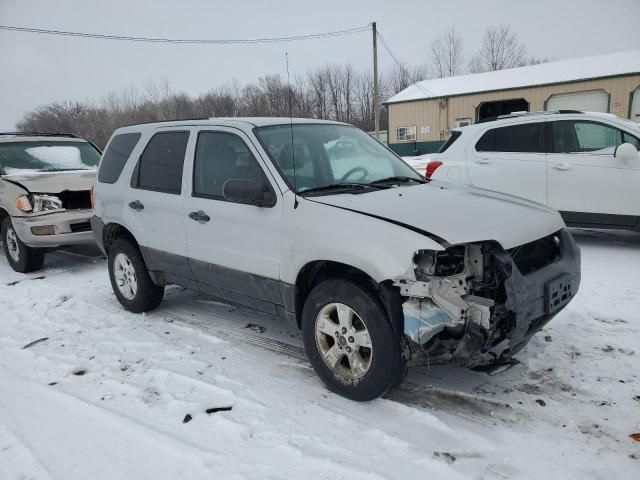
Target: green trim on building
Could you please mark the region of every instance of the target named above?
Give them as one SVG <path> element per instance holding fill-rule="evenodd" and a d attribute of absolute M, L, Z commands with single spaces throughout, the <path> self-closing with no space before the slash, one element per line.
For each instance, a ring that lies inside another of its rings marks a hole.
<path fill-rule="evenodd" d="M 428 141 L 426 142 L 418 142 L 396 143 L 388 145 L 390 149 L 400 156 L 413 156 L 437 152 L 441 146 L 446 142 L 442 141 Z"/>

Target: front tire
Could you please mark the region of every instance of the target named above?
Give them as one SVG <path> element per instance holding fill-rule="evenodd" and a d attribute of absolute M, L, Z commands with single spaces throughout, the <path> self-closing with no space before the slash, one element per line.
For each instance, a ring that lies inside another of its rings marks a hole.
<path fill-rule="evenodd" d="M 150 277 L 144 260 L 138 248 L 126 239 L 116 239 L 110 248 L 108 254 L 108 261 L 109 275 L 113 291 L 121 304 L 126 310 L 136 313 L 146 312 L 155 309 L 162 301 L 165 288 L 155 284 Z"/>
<path fill-rule="evenodd" d="M 387 314 L 377 298 L 361 286 L 342 280 L 327 280 L 317 285 L 306 299 L 302 314 L 302 331 L 305 348 L 314 369 L 330 390 L 350 399 L 358 401 L 366 401 L 374 399 L 400 384 L 406 371 L 406 360 L 403 354 L 401 337 L 394 332 Z"/>
<path fill-rule="evenodd" d="M 41 269 L 44 262 L 44 251 L 41 249 L 30 247 L 25 244 L 19 239 L 9 216 L 2 221 L 1 232 L 4 252 L 7 260 L 14 271 L 22 273 L 27 273 Z"/>

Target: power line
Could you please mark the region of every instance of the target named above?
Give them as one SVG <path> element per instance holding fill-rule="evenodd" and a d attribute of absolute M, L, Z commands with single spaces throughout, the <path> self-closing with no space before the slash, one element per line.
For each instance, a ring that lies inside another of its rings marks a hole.
<path fill-rule="evenodd" d="M 378 30 L 378 36 L 383 46 L 389 55 L 403 72 L 410 78 L 411 74 L 402 63 L 397 58 L 393 53 L 388 45 L 382 37 Z M 435 95 L 427 89 L 420 84 L 420 81 L 417 81 L 413 84 L 427 97 L 434 97 Z"/>
<path fill-rule="evenodd" d="M 246 39 L 187 39 L 131 36 L 126 36 L 79 32 L 66 31 L 13 26 L 4 25 L 0 25 L 0 30 L 39 34 L 64 36 L 110 40 L 156 43 L 187 44 L 214 44 L 218 45 L 243 44 L 275 43 L 317 39 L 348 35 L 370 30 L 371 24 L 368 25 L 342 30 L 320 33 L 289 36 Z"/>

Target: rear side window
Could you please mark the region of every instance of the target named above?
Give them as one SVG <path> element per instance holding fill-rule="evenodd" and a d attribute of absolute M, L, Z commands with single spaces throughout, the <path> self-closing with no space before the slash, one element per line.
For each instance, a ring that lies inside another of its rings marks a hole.
<path fill-rule="evenodd" d="M 184 131 L 159 132 L 151 138 L 141 156 L 136 173 L 137 177 L 136 187 L 166 193 L 180 194 L 185 153 L 190 132 Z"/>
<path fill-rule="evenodd" d="M 463 133 L 459 131 L 452 131 L 451 133 L 451 137 L 441 146 L 437 153 L 441 153 L 446 151 L 461 135 Z"/>
<path fill-rule="evenodd" d="M 127 133 L 117 135 L 112 139 L 102 158 L 98 175 L 98 181 L 102 183 L 107 183 L 111 184 L 116 183 L 132 151 L 141 137 L 141 133 Z"/>
<path fill-rule="evenodd" d="M 544 123 L 530 123 L 497 128 L 492 129 L 486 132 L 476 144 L 476 151 L 499 152 L 541 153 L 545 153 L 544 128 Z"/>

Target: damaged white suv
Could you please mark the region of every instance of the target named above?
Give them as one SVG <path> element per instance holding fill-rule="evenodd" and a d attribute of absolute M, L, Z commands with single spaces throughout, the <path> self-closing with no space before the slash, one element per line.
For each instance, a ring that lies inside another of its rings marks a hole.
<path fill-rule="evenodd" d="M 101 160 L 95 191 L 96 216 L 91 220 L 97 242 L 108 256 L 110 278 L 116 297 L 127 310 L 140 313 L 159 306 L 166 284 L 177 284 L 287 318 L 301 329 L 305 346 L 315 371 L 331 389 L 353 400 L 373 399 L 402 382 L 408 362 L 428 355 L 431 362 L 453 362 L 474 367 L 508 360 L 574 297 L 580 282 L 580 252 L 558 213 L 539 204 L 504 195 L 437 182 L 427 182 L 399 158 L 361 130 L 345 124 L 315 120 L 266 118 L 218 119 L 170 122 L 124 127 L 114 133 Z"/>

